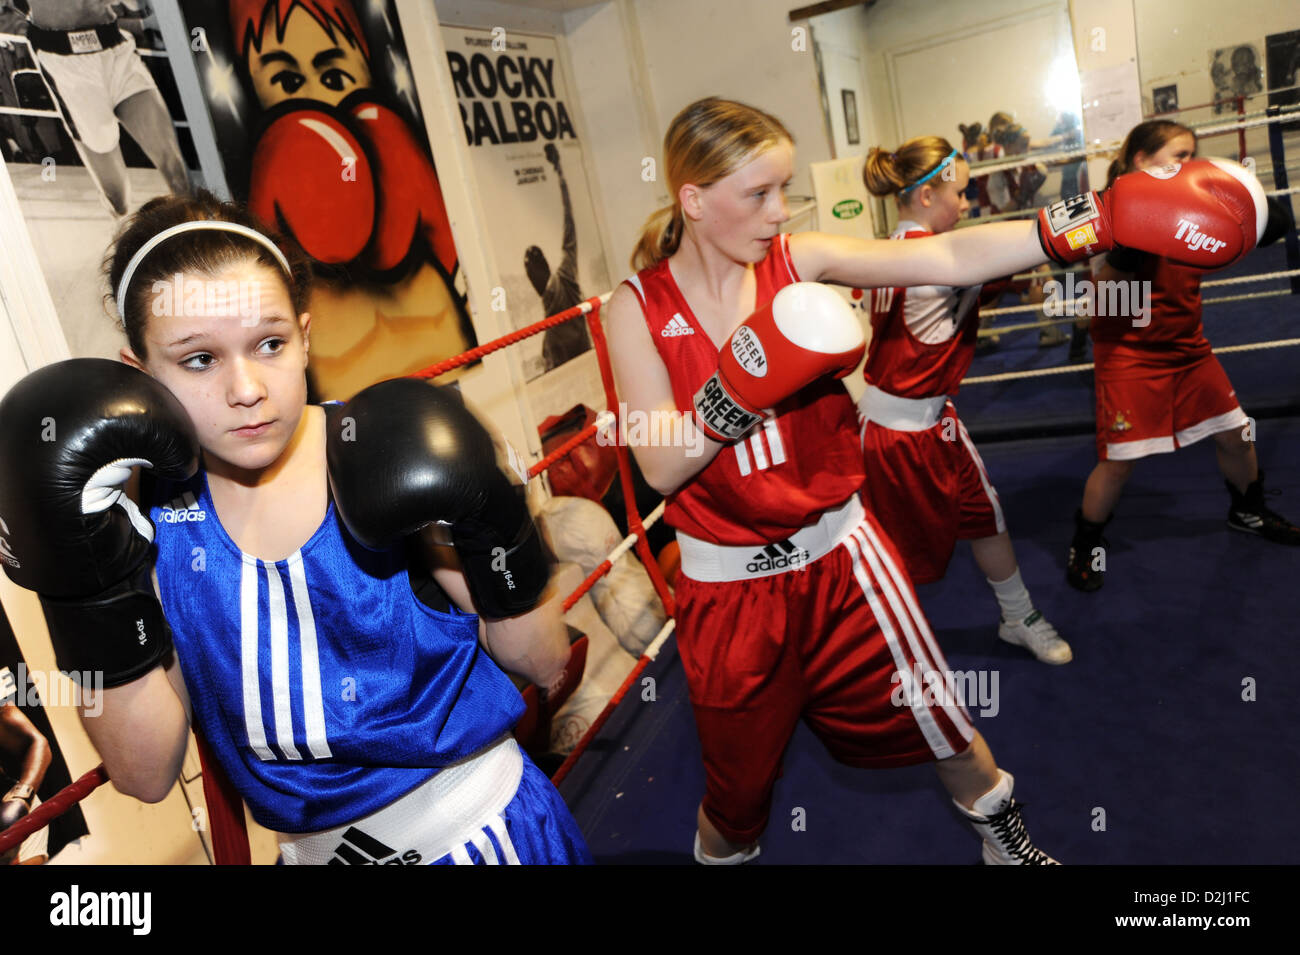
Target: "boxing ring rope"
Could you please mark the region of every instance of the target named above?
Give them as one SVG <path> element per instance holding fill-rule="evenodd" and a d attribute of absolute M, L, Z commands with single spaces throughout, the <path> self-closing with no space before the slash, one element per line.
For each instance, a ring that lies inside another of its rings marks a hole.
<path fill-rule="evenodd" d="M 1056 366 L 1040 369 L 1033 369 L 989 375 L 968 377 L 962 380 L 961 385 L 989 383 L 1075 372 L 1091 371 L 1096 366 L 1093 362 L 1072 365 Z M 1300 338 L 1292 338 L 1211 348 L 1213 354 L 1222 354 L 1279 348 L 1300 345 Z"/>
<path fill-rule="evenodd" d="M 83 775 L 36 808 L 27 815 L 0 833 L 0 856 L 20 845 L 30 835 L 66 812 L 100 786 L 107 782 L 109 778 L 105 767 L 101 764 Z"/>
<path fill-rule="evenodd" d="M 1017 331 L 1037 329 L 1066 324 L 1071 324 L 1091 316 L 1083 315 L 1038 320 L 1030 322 L 1000 325 L 992 324 L 979 330 L 978 337 L 989 337 Z M 1299 269 L 1206 281 L 1200 286 L 1204 288 L 1300 277 Z M 1295 294 L 1293 289 L 1277 289 L 1258 292 L 1204 299 L 1202 305 L 1268 298 Z M 980 310 L 979 315 L 981 319 L 994 316 L 1027 313 L 1040 313 L 1044 311 L 1045 302 Z M 1053 306 L 1066 311 L 1076 309 L 1085 298 L 1058 300 Z M 1094 282 L 1089 275 L 1080 281 Z"/>

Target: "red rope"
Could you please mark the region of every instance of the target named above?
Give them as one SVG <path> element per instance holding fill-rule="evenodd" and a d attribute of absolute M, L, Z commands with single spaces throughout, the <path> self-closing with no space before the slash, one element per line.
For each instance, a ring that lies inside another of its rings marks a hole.
<path fill-rule="evenodd" d="M 619 440 L 615 445 L 619 467 L 619 475 L 624 498 L 629 533 L 637 533 L 636 550 L 669 617 L 675 616 L 675 604 L 671 593 L 646 539 L 645 529 L 636 507 L 635 494 L 631 478 L 631 466 L 626 446 Z M 607 408 L 616 414 L 614 434 L 622 434 L 620 408 L 608 352 L 608 348 L 600 318 L 600 310 L 598 305 L 586 316 L 597 357 L 606 397 Z"/>
<path fill-rule="evenodd" d="M 588 576 L 584 582 L 565 599 L 562 606 L 563 611 L 567 613 L 594 584 L 598 580 L 612 568 L 612 562 L 607 558 Z"/>
<path fill-rule="evenodd" d="M 628 691 L 651 661 L 649 657 L 643 654 L 618 690 L 608 702 L 605 707 L 575 747 L 551 778 L 552 784 L 558 787 L 613 713 Z"/>
<path fill-rule="evenodd" d="M 528 477 L 531 478 L 545 470 L 561 458 L 566 456 L 597 432 L 599 426 L 594 422 L 536 463 L 528 469 Z"/>
<path fill-rule="evenodd" d="M 88 772 L 47 800 L 26 816 L 0 834 L 0 855 L 19 845 L 28 836 L 68 811 L 97 788 L 110 780 L 105 768 L 102 764 Z"/>
<path fill-rule="evenodd" d="M 409 377 L 420 378 L 434 378 L 456 368 L 472 362 L 488 354 L 515 343 L 546 329 L 570 320 L 590 310 L 600 309 L 600 296 L 595 296 L 578 305 L 543 319 L 535 323 L 458 355 L 412 373 Z"/>
<path fill-rule="evenodd" d="M 251 854 L 242 797 L 228 778 L 203 734 L 196 729 L 195 736 L 201 765 L 203 785 L 215 865 L 251 865 Z"/>

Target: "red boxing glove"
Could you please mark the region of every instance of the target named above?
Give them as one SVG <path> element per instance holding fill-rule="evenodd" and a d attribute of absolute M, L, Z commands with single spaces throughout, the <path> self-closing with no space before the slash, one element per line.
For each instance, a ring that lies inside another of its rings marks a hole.
<path fill-rule="evenodd" d="M 827 287 L 816 283 L 804 282 L 788 285 L 738 327 L 719 352 L 719 370 L 703 384 L 694 399 L 696 422 L 713 439 L 730 442 L 741 437 L 773 407 L 825 373 L 843 377 L 856 367 L 866 347 L 859 318 L 839 294 Z"/>
<path fill-rule="evenodd" d="M 358 128 L 369 141 L 376 166 L 375 180 L 378 204 L 378 213 L 373 244 L 368 257 L 370 266 L 377 271 L 388 271 L 400 265 L 407 258 L 418 229 L 449 276 L 455 273 L 457 255 L 437 175 L 432 162 L 404 119 L 387 107 L 362 100 L 351 107 L 351 114 L 358 122 Z"/>
<path fill-rule="evenodd" d="M 1252 173 L 1234 161 L 1214 158 L 1156 167 L 1118 177 L 1110 190 L 1071 197 L 1039 211 L 1039 239 L 1047 256 L 1064 266 L 1120 245 L 1159 255 L 1179 265 L 1208 270 L 1229 266 L 1255 247 L 1263 233 L 1268 214 L 1264 191 Z"/>
<path fill-rule="evenodd" d="M 346 263 L 358 257 L 369 242 L 374 226 L 376 202 L 370 162 L 356 137 L 334 116 L 316 108 L 293 109 L 272 122 L 259 139 L 253 156 L 248 205 L 257 217 L 290 233 L 313 259 L 328 264 Z"/>

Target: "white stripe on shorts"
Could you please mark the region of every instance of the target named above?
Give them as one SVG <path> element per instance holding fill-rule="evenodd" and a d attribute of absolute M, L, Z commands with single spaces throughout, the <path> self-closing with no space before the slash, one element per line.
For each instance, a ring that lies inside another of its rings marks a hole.
<path fill-rule="evenodd" d="M 866 582 L 869 573 L 892 611 L 905 637 L 913 659 L 923 672 L 935 671 L 945 675 L 946 663 L 929 628 L 912 595 L 910 586 L 898 571 L 869 525 L 864 523 L 857 528 L 850 539 L 858 547 L 849 549 L 855 555 L 855 573 L 866 594 L 885 637 L 901 679 L 910 678 L 913 667 L 906 657 L 899 634 L 877 600 L 873 600 L 870 584 Z M 918 695 L 910 706 L 919 726 L 937 759 L 947 758 L 956 754 L 922 695 Z M 939 707 L 964 739 L 972 739 L 974 730 L 960 706 L 951 700 Z M 865 562 L 858 559 L 857 548 Z"/>
<path fill-rule="evenodd" d="M 962 422 L 958 418 L 958 424 L 963 443 L 967 449 L 978 470 L 979 476 L 987 497 L 994 510 L 996 526 L 998 533 L 1006 532 L 1006 524 L 998 496 L 991 484 L 981 458 L 978 452 Z"/>

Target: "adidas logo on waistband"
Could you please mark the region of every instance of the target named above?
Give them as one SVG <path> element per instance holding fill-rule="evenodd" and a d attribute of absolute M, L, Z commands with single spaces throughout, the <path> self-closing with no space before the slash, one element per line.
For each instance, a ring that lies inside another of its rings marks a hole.
<path fill-rule="evenodd" d="M 179 497 L 171 501 L 162 508 L 160 516 L 165 523 L 203 522 L 206 518 L 206 512 L 200 508 L 192 492 L 187 491 Z"/>
<path fill-rule="evenodd" d="M 408 849 L 399 856 L 396 851 L 352 825 L 344 832 L 341 843 L 334 849 L 334 854 L 329 860 L 329 865 L 415 865 L 422 861 L 420 854 L 414 849 Z"/>
<path fill-rule="evenodd" d="M 810 555 L 808 551 L 786 540 L 767 545 L 752 557 L 746 567 L 749 573 L 800 568 L 809 561 Z"/>
<path fill-rule="evenodd" d="M 673 337 L 695 334 L 694 330 L 685 320 L 680 313 L 675 313 L 672 318 L 661 331 L 661 336 L 666 337 Z"/>

